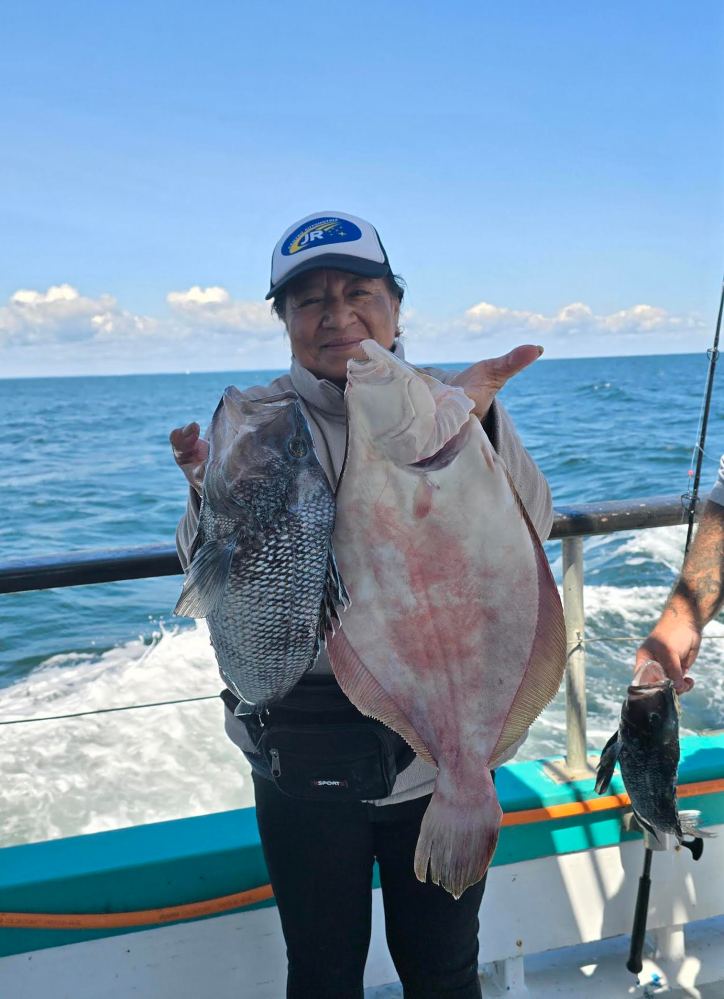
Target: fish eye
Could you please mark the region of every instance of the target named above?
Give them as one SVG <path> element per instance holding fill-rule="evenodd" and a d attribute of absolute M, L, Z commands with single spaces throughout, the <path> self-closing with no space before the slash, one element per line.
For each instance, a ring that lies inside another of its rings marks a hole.
<path fill-rule="evenodd" d="M 288 444 L 288 451 L 293 457 L 300 458 L 304 457 L 308 452 L 308 448 L 306 443 L 301 437 L 295 437 L 290 440 Z"/>

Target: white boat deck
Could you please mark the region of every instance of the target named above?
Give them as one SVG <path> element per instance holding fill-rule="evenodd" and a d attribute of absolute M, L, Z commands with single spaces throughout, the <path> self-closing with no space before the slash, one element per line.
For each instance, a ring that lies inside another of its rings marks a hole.
<path fill-rule="evenodd" d="M 510 968 L 506 985 L 506 968 L 491 965 L 484 967 L 481 977 L 484 999 L 504 996 L 513 999 L 615 999 L 622 996 L 634 999 L 653 999 L 660 996 L 674 999 L 724 999 L 724 915 L 688 925 L 685 929 L 685 952 L 677 957 L 656 956 L 656 935 L 648 936 L 643 969 L 638 981 L 626 968 L 630 938 L 622 936 L 525 957 L 523 979 L 518 973 L 522 969 Z M 402 987 L 398 982 L 365 990 L 365 999 L 402 999 Z M 677 946 L 677 941 L 659 939 L 662 943 Z"/>

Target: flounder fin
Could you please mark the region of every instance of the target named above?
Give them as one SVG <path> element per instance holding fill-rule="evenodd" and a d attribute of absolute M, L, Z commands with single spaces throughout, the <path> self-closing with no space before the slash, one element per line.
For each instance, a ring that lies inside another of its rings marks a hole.
<path fill-rule="evenodd" d="M 489 770 L 481 771 L 486 807 L 477 802 L 466 806 L 465 799 L 453 798 L 438 790 L 441 774 L 427 809 L 423 817 L 415 853 L 414 868 L 417 879 L 424 883 L 427 879 L 428 868 L 432 882 L 440 885 L 458 899 L 467 887 L 480 881 L 487 871 L 497 844 L 502 815 Z"/>
<path fill-rule="evenodd" d="M 602 751 L 597 769 L 597 776 L 595 786 L 596 793 L 601 794 L 605 793 L 608 789 L 621 748 L 618 730 L 607 742 Z"/>
<path fill-rule="evenodd" d="M 229 539 L 209 541 L 202 545 L 194 557 L 186 577 L 181 594 L 173 613 L 178 616 L 186 616 L 196 618 L 206 617 L 218 607 L 227 584 L 232 559 L 237 543 L 236 535 Z"/>
<path fill-rule="evenodd" d="M 327 635 L 327 649 L 333 670 L 341 689 L 362 714 L 380 721 L 399 734 L 420 758 L 434 765 L 436 762 L 409 720 L 397 704 L 366 667 L 350 644 L 341 626 L 333 635 Z"/>
<path fill-rule="evenodd" d="M 558 692 L 565 671 L 567 655 L 565 625 L 562 606 L 557 587 L 537 533 L 505 468 L 509 484 L 528 529 L 535 552 L 538 580 L 538 601 L 536 631 L 527 666 L 490 759 L 493 766 L 501 755 L 523 737 L 532 723 Z"/>

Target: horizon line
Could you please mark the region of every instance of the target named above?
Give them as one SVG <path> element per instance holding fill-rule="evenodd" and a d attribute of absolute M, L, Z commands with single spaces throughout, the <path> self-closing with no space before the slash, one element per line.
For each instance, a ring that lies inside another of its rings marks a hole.
<path fill-rule="evenodd" d="M 51 380 L 85 378 L 114 378 L 141 377 L 209 375 L 214 374 L 246 373 L 284 374 L 289 368 L 269 368 L 249 367 L 251 368 L 205 369 L 193 369 L 166 371 L 136 372 L 104 372 L 65 374 L 45 374 L 41 375 L 21 374 L 0 377 L 0 383 L 21 380 Z M 649 358 L 697 356 L 706 356 L 710 348 L 700 351 L 674 351 L 663 353 L 584 355 L 568 357 L 546 357 L 544 353 L 536 363 L 559 362 L 566 362 L 583 360 L 592 361 L 619 358 Z M 413 367 L 432 367 L 445 368 L 477 363 L 476 361 L 466 361 L 438 362 L 423 361 L 414 363 Z"/>

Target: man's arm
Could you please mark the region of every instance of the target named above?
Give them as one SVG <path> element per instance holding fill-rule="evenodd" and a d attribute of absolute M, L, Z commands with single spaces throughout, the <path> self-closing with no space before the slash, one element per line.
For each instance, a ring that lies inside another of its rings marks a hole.
<path fill-rule="evenodd" d="M 664 668 L 679 693 L 690 690 L 694 681 L 685 675 L 698 655 L 703 628 L 716 614 L 724 601 L 724 506 L 710 500 L 706 505 L 693 543 L 659 620 L 637 653 L 636 665 L 650 658 L 657 660 Z"/>

